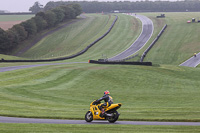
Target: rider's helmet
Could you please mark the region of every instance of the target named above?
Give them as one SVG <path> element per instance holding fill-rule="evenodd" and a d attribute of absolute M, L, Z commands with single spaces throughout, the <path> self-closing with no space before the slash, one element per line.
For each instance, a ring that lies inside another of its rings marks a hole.
<path fill-rule="evenodd" d="M 110 93 L 107 89 L 105 92 L 104 90 L 104 95 L 110 94 Z"/>

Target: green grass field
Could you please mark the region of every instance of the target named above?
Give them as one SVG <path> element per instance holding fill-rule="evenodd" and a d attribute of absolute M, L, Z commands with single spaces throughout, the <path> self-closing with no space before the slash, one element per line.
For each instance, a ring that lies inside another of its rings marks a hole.
<path fill-rule="evenodd" d="M 118 110 L 121 114 L 119 120 L 135 120 L 158 121 L 200 121 L 200 117 L 199 96 L 200 92 L 199 88 L 200 84 L 199 80 L 199 67 L 195 68 L 179 67 L 178 65 L 191 56 L 195 52 L 199 50 L 198 23 L 187 24 L 186 22 L 192 16 L 197 17 L 200 13 L 165 13 L 167 18 L 161 19 L 156 19 L 157 13 L 144 13 L 154 21 L 154 34 L 150 41 L 154 39 L 166 22 L 168 27 L 160 39 L 146 57 L 144 61 L 152 61 L 154 66 L 150 67 L 142 66 L 120 65 L 72 64 L 68 65 L 46 66 L 0 73 L 0 115 L 7 116 L 30 117 L 49 118 L 72 119 L 84 119 L 84 115 L 89 109 L 89 104 L 94 100 L 100 98 L 105 90 L 110 90 L 115 103 L 120 102 L 123 106 Z M 65 61 L 64 62 L 86 61 L 90 59 L 98 59 L 104 57 L 110 57 L 122 51 L 131 45 L 141 32 L 141 23 L 133 17 L 119 14 L 119 19 L 109 35 L 95 45 L 84 54 L 76 58 Z M 73 25 L 56 33 L 50 37 L 44 39 L 24 55 L 24 57 L 35 58 L 50 58 L 51 54 L 48 50 L 43 53 L 40 46 L 44 41 L 50 46 L 45 46 L 44 49 L 48 47 L 51 49 L 55 49 L 53 41 L 49 41 L 51 38 L 57 40 L 62 49 L 53 51 L 59 56 L 67 55 L 67 50 L 63 48 L 70 37 L 63 39 L 67 32 L 74 33 L 67 36 L 76 37 L 84 40 L 84 46 L 87 44 L 86 37 L 93 36 L 88 42 L 92 41 L 106 31 L 114 18 L 113 15 L 110 20 L 105 14 L 105 16 L 93 14 L 87 19 L 80 22 L 80 25 Z M 60 132 L 64 131 L 73 132 L 90 132 L 101 131 L 103 127 L 107 127 L 108 132 L 118 131 L 121 132 L 179 132 L 198 132 L 200 127 L 180 126 L 140 126 L 118 125 L 107 126 L 107 125 L 68 125 L 34 124 L 1 124 L 0 131 L 11 132 L 14 128 L 19 132 L 29 132 L 33 131 L 37 132 L 54 131 Z M 70 49 L 74 45 L 77 47 L 69 54 L 72 54 L 81 49 L 80 43 L 75 39 L 71 39 L 72 43 L 68 44 Z M 21 63 L 0 63 L 0 67 L 22 65 Z M 95 27 L 102 30 L 98 33 L 86 35 L 84 31 L 90 30 L 95 32 Z M 146 46 L 138 53 L 141 55 L 151 42 L 148 42 Z M 1 55 L 2 57 L 12 59 L 13 57 Z M 86 38 L 82 38 L 82 33 Z M 92 17 L 97 18 L 98 22 Z M 90 22 L 91 26 L 86 25 Z M 138 57 L 132 60 L 138 60 Z M 74 31 L 76 28 L 79 32 Z M 59 39 L 58 33 L 61 34 Z M 6 128 L 12 126 L 13 128 Z"/>
<path fill-rule="evenodd" d="M 95 40 L 104 34 L 108 29 L 111 25 L 115 17 L 114 16 L 104 15 L 88 15 L 88 17 L 84 20 L 71 25 L 61 30 L 50 35 L 42 40 L 23 55 L 24 57 L 37 58 L 48 58 L 71 55 L 80 51 L 86 47 Z"/>
<path fill-rule="evenodd" d="M 171 132 L 176 133 L 185 132 L 189 132 L 198 133 L 200 129 L 200 127 L 198 126 L 151 126 L 131 125 L 105 125 L 107 124 L 99 125 L 80 125 L 60 124 L 0 124 L 0 132 L 9 133 L 14 133 L 12 132 L 19 133 L 28 133 L 26 132 L 34 133 L 38 133 L 49 132 L 58 133 L 62 132 L 69 133 L 97 133 L 101 132 L 112 133 L 157 133 L 167 133 Z"/>
<path fill-rule="evenodd" d="M 193 18 L 199 19 L 200 13 L 198 12 L 187 12 L 183 13 L 165 13 L 166 17 L 167 18 L 162 18 L 168 26 L 164 33 L 156 44 L 147 56 L 146 61 L 151 61 L 157 64 L 169 64 L 178 65 L 193 56 L 193 53 L 197 53 L 200 52 L 200 44 L 199 46 L 200 38 L 200 28 L 199 30 L 200 23 L 192 23 L 188 24 L 187 21 L 192 19 Z M 150 17 L 154 17 L 158 15 L 158 13 L 146 13 L 148 14 L 143 14 Z"/>
<path fill-rule="evenodd" d="M 137 66 L 103 65 L 81 64 L 70 64 L 72 65 L 47 66 L 14 71 L 1 73 L 0 77 L 1 81 L 0 82 L 1 86 L 0 93 L 1 94 L 0 101 L 1 106 L 0 115 L 10 116 L 31 117 L 53 118 L 84 119 L 84 115 L 89 108 L 90 102 L 101 97 L 106 89 L 110 90 L 115 102 L 119 102 L 123 104 L 122 108 L 119 110 L 121 114 L 120 119 L 123 120 L 148 120 L 171 121 L 200 121 L 200 116 L 198 102 L 200 100 L 199 96 L 200 92 L 198 88 L 200 84 L 198 81 L 199 69 L 186 68 L 170 66 L 152 67 Z"/>
<path fill-rule="evenodd" d="M 21 21 L 29 19 L 35 15 L 0 15 L 0 22 L 11 21 Z"/>
<path fill-rule="evenodd" d="M 52 34 L 40 41 L 40 42 L 25 53 L 24 53 L 22 57 L 31 58 L 35 59 L 36 58 L 50 58 L 55 57 L 66 56 L 74 54 L 80 51 L 105 33 L 111 25 L 115 17 L 116 16 L 110 15 L 112 16 L 106 15 L 93 14 L 88 16 L 87 14 L 88 18 L 84 20 L 71 25 L 59 31 Z M 103 41 L 98 42 L 95 46 L 91 48 L 92 50 L 85 55 L 80 58 L 81 60 L 88 59 L 88 54 L 94 59 L 100 58 L 103 54 L 107 56 L 111 56 L 115 55 L 117 51 L 121 52 L 130 46 L 140 33 L 141 31 L 141 26 L 139 29 L 140 24 L 138 20 L 133 17 L 120 14 L 117 22 L 115 26 L 112 30 L 108 37 L 105 37 Z M 99 51 L 100 48 L 103 51 Z M 78 60 L 80 59 L 75 59 Z"/>

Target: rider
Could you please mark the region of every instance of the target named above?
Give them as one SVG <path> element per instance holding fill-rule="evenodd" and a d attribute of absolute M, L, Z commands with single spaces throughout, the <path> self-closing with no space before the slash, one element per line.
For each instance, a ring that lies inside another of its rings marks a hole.
<path fill-rule="evenodd" d="M 196 55 L 198 54 L 194 53 L 194 57 L 196 57 Z"/>
<path fill-rule="evenodd" d="M 99 107 L 99 108 L 102 112 L 102 116 L 103 115 L 105 114 L 104 107 L 109 107 L 112 103 L 113 105 L 113 99 L 110 95 L 110 93 L 108 90 L 104 91 L 104 96 L 96 101 L 99 102 L 103 100 L 106 102 Z"/>

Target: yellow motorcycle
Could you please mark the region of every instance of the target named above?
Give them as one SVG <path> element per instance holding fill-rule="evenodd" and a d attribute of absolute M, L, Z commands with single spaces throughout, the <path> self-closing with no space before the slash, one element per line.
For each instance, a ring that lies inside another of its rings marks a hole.
<path fill-rule="evenodd" d="M 89 122 L 93 121 L 94 120 L 107 120 L 111 123 L 113 123 L 118 120 L 119 115 L 121 115 L 117 112 L 117 108 L 118 109 L 120 108 L 122 104 L 120 103 L 115 104 L 111 104 L 109 107 L 105 108 L 104 107 L 105 112 L 106 113 L 102 114 L 102 111 L 98 108 L 104 103 L 98 102 L 96 100 L 94 101 L 90 104 L 90 110 L 86 113 L 85 118 L 86 121 Z"/>

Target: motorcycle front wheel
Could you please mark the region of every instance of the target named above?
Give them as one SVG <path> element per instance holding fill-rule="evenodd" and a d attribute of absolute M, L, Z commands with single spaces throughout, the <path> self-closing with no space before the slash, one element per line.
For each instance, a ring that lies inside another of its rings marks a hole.
<path fill-rule="evenodd" d="M 119 113 L 116 111 L 115 110 L 112 114 L 114 115 L 112 117 L 108 117 L 107 120 L 111 123 L 113 123 L 117 121 L 119 116 Z"/>
<path fill-rule="evenodd" d="M 88 111 L 85 116 L 85 120 L 88 122 L 91 122 L 93 120 L 93 116 L 91 111 Z"/>

